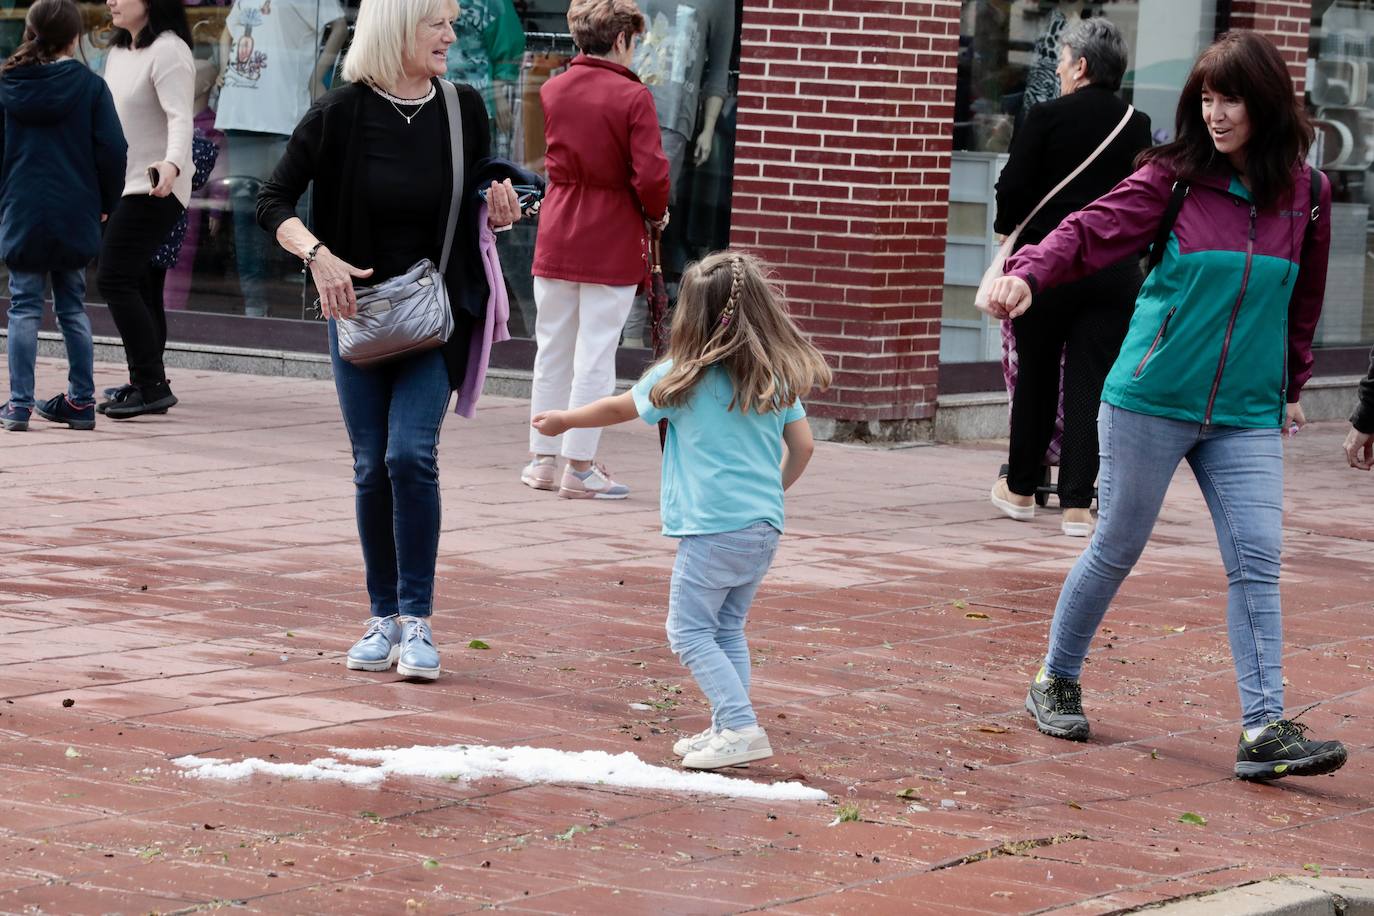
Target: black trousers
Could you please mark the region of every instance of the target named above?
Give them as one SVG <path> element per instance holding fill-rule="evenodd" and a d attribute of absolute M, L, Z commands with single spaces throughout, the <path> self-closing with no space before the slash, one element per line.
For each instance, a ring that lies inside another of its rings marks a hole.
<path fill-rule="evenodd" d="M 1065 508 L 1089 508 L 1100 463 L 1096 422 L 1104 381 L 1118 354 L 1130 320 L 1142 278 L 1138 263 L 1132 258 L 1074 283 L 1052 288 L 1037 296 L 1029 311 L 1012 321 L 1019 366 L 1011 413 L 1008 484 L 1011 493 L 1032 495 L 1041 481 L 1044 455 L 1054 433 L 1059 397 L 1061 352 L 1063 356 L 1064 425 L 1057 490 L 1060 505 Z"/>
<path fill-rule="evenodd" d="M 164 271 L 151 265 L 150 259 L 169 234 L 184 209 L 175 197 L 156 198 L 149 195 L 131 195 L 123 198 L 109 217 L 104 233 L 97 274 L 98 289 L 106 301 L 125 348 L 131 383 L 145 388 L 165 381 L 163 358 L 166 340 L 166 320 L 163 302 Z"/>

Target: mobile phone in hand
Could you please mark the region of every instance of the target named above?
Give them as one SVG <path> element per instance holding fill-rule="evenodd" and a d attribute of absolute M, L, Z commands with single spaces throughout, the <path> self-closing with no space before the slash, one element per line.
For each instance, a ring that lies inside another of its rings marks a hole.
<path fill-rule="evenodd" d="M 147 176 L 154 190 L 160 183 L 160 174 L 158 170 L 155 166 L 149 166 L 147 169 Z"/>

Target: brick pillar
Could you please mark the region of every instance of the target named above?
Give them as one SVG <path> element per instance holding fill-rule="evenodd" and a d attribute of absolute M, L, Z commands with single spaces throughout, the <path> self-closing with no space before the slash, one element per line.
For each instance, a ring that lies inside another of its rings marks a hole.
<path fill-rule="evenodd" d="M 1299 97 L 1305 92 L 1305 80 L 1311 25 L 1312 0 L 1232 0 L 1230 27 L 1236 29 L 1251 29 L 1262 33 L 1277 45 L 1287 63 Z"/>
<path fill-rule="evenodd" d="M 731 243 L 756 252 L 774 265 L 792 312 L 837 370 L 832 390 L 809 399 L 811 414 L 835 421 L 820 430 L 837 438 L 908 438 L 929 434 L 936 398 L 950 156 L 960 8 L 959 0 L 744 0 Z"/>

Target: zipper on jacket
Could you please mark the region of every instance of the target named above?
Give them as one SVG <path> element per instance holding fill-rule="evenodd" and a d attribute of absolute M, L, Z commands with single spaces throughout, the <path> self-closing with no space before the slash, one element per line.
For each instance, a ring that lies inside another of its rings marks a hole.
<path fill-rule="evenodd" d="M 1230 344 L 1244 295 L 1247 289 L 1252 264 L 1256 234 L 1257 209 L 1252 203 L 1249 216 L 1249 227 L 1245 265 L 1240 289 L 1233 306 L 1224 339 L 1221 354 L 1207 404 L 1203 425 L 1210 425 L 1215 404 Z"/>
<path fill-rule="evenodd" d="M 1177 310 L 1177 306 L 1170 308 L 1150 346 L 1136 368 L 1133 377 L 1139 378 L 1146 364 L 1158 346 L 1164 339 L 1167 333 L 1167 327 L 1171 318 Z"/>

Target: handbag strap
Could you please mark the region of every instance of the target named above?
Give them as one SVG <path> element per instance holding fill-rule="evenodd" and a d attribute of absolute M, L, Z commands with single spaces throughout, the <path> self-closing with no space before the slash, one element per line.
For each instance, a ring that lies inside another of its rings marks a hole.
<path fill-rule="evenodd" d="M 1074 170 L 1049 191 L 1013 232 L 1012 237 L 1017 237 L 1025 227 L 1047 203 L 1091 165 L 1119 135 L 1126 126 L 1135 111 L 1133 105 L 1128 105 L 1126 111 L 1116 126 L 1089 156 Z"/>
<path fill-rule="evenodd" d="M 456 85 L 445 79 L 439 79 L 439 85 L 444 98 L 447 111 L 452 163 L 453 185 L 439 268 L 440 275 L 445 275 L 455 234 L 465 183 L 463 160 L 463 132 Z"/>

